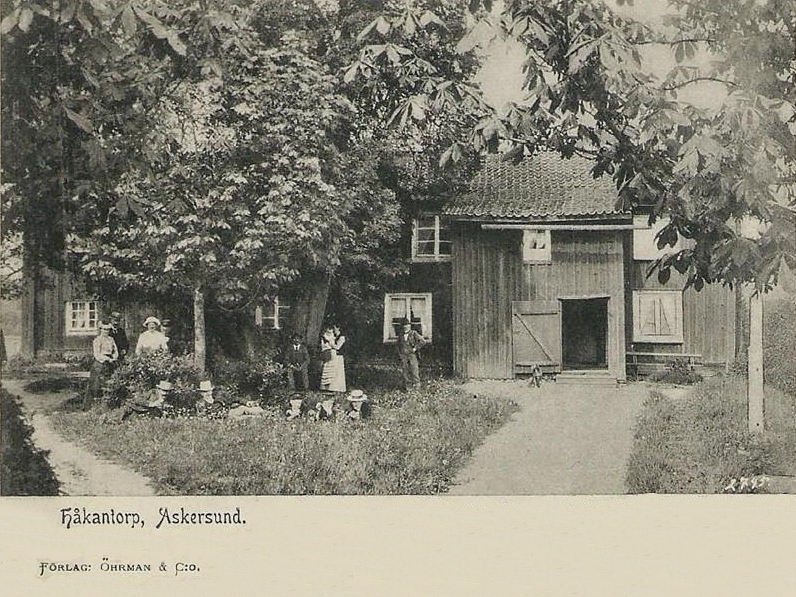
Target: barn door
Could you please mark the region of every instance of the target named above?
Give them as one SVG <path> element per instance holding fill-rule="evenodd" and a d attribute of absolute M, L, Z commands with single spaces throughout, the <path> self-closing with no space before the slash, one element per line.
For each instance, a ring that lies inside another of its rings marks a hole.
<path fill-rule="evenodd" d="M 538 364 L 544 370 L 550 372 L 561 372 L 561 338 L 560 305 L 559 301 L 536 301 L 513 301 L 512 306 L 512 324 L 514 373 L 529 373 L 534 364 Z"/>

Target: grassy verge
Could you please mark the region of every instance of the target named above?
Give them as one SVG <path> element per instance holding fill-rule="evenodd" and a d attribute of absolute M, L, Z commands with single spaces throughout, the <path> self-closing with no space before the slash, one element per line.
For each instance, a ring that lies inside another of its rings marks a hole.
<path fill-rule="evenodd" d="M 774 388 L 766 388 L 766 432 L 761 440 L 756 440 L 748 434 L 746 427 L 747 410 L 744 380 L 733 377 L 717 377 L 701 383 L 685 398 L 673 400 L 654 390 L 646 402 L 637 426 L 633 450 L 629 461 L 627 482 L 631 493 L 720 493 L 732 478 L 762 474 L 795 475 L 796 468 L 796 399 Z"/>
<path fill-rule="evenodd" d="M 26 424 L 17 399 L 4 390 L 0 390 L 0 433 L 1 459 L 0 491 L 1 495 L 32 496 L 47 496 L 58 495 L 59 484 L 46 458 L 47 453 L 36 448 L 31 441 L 32 428 Z"/>
<path fill-rule="evenodd" d="M 112 426 L 101 412 L 61 412 L 51 415 L 57 431 L 107 457 L 124 462 L 154 480 L 161 493 L 194 495 L 255 494 L 430 494 L 444 492 L 458 469 L 489 433 L 504 423 L 517 407 L 507 399 L 475 397 L 462 393 L 452 381 L 433 381 L 405 394 L 394 390 L 369 393 L 374 405 L 372 417 L 365 421 L 318 422 L 307 420 L 286 421 L 279 410 L 270 411 L 270 416 L 245 421 L 198 418 L 142 419 Z"/>

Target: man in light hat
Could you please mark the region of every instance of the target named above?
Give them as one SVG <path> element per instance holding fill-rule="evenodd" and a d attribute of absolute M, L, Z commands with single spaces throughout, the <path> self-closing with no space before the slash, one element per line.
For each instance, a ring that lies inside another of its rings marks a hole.
<path fill-rule="evenodd" d="M 129 351 L 129 342 L 122 324 L 122 317 L 120 311 L 113 311 L 110 315 L 110 323 L 112 327 L 110 334 L 116 344 L 119 354 L 118 362 L 121 362 Z"/>
<path fill-rule="evenodd" d="M 168 340 L 159 329 L 160 327 L 160 322 L 155 316 L 149 316 L 144 322 L 144 327 L 147 329 L 139 335 L 135 351 L 137 355 L 160 351 L 168 351 Z"/>
<path fill-rule="evenodd" d="M 215 401 L 213 394 L 214 388 L 210 380 L 202 380 L 199 385 L 199 399 L 196 403 L 196 409 L 197 413 L 204 413 L 214 407 Z"/>
<path fill-rule="evenodd" d="M 92 344 L 92 348 L 94 359 L 91 370 L 86 392 L 84 398 L 83 406 L 84 410 L 90 409 L 93 404 L 94 400 L 100 393 L 103 380 L 107 378 L 110 374 L 113 366 L 118 360 L 118 350 L 114 341 L 110 334 L 112 327 L 110 323 L 102 323 L 100 326 L 100 333 L 94 340 Z"/>

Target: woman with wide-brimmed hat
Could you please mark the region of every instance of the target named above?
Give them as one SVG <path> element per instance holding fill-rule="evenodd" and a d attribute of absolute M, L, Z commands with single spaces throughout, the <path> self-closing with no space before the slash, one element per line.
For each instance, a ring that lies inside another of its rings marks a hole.
<path fill-rule="evenodd" d="M 168 351 L 168 340 L 164 334 L 159 330 L 160 326 L 160 322 L 155 316 L 149 316 L 144 322 L 144 327 L 147 329 L 139 335 L 135 351 L 137 355 L 147 353 L 159 351 Z"/>

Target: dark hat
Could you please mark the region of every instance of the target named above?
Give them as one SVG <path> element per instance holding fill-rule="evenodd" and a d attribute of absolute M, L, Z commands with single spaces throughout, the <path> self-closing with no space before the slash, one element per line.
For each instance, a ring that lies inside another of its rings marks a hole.
<path fill-rule="evenodd" d="M 296 339 L 300 340 L 302 339 L 302 335 L 300 333 L 296 332 L 290 335 L 291 339 L 296 340 Z"/>
<path fill-rule="evenodd" d="M 171 324 L 171 320 L 167 318 L 165 318 L 161 320 L 161 325 L 163 325 L 167 326 Z"/>
<path fill-rule="evenodd" d="M 403 326 L 404 325 L 410 325 L 410 323 L 408 319 L 407 318 L 403 318 L 399 320 L 399 324 Z"/>

